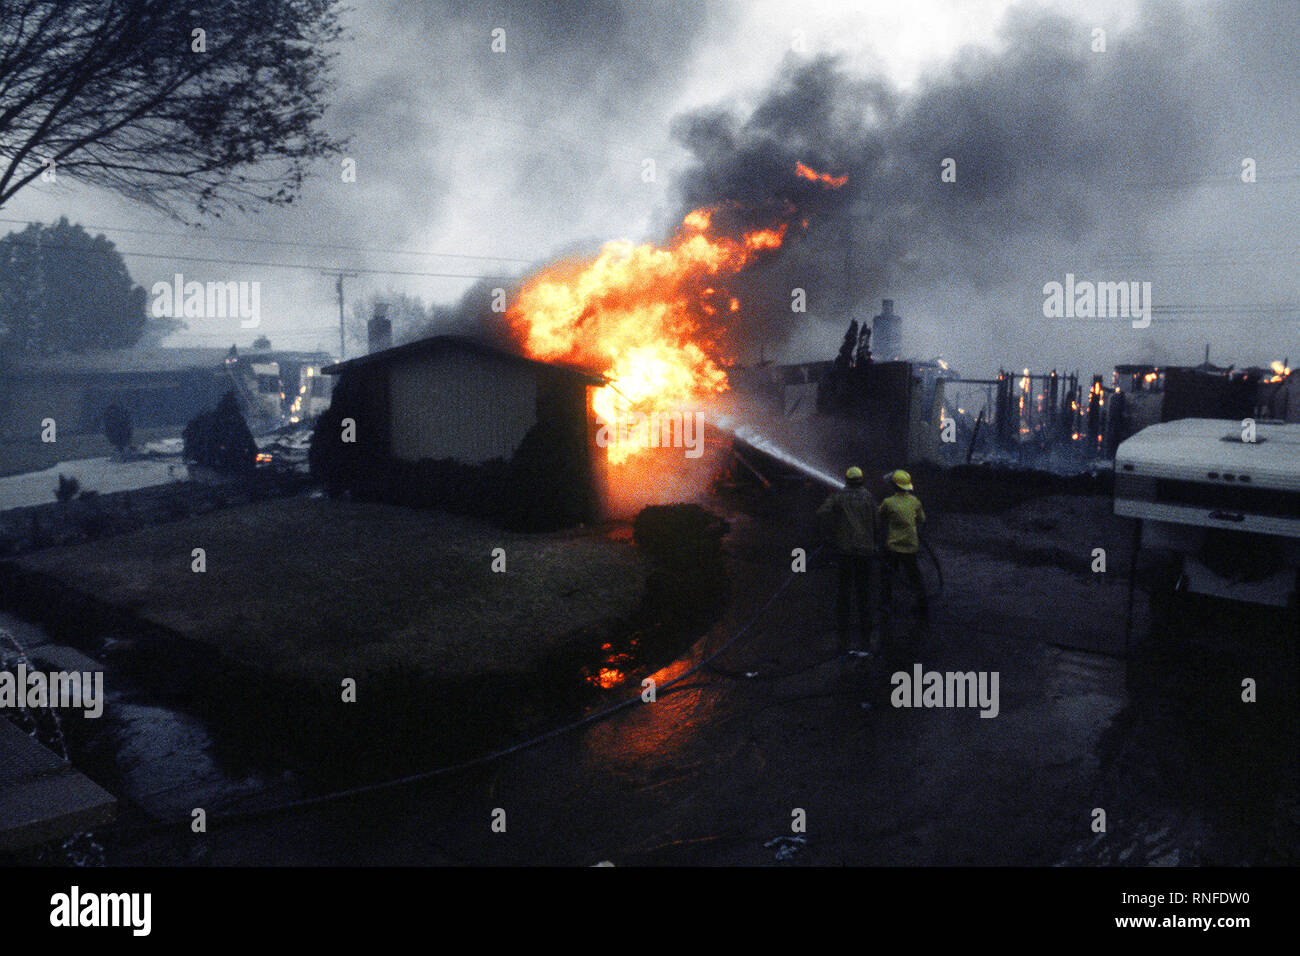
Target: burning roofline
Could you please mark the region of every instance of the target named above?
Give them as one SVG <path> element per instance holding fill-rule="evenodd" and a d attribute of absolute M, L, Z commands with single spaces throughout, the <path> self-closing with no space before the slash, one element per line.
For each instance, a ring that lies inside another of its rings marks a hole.
<path fill-rule="evenodd" d="M 324 367 L 322 373 L 335 376 L 357 368 L 378 364 L 431 351 L 450 349 L 460 349 L 532 366 L 552 369 L 581 380 L 588 386 L 603 387 L 610 381 L 599 372 L 566 363 L 550 362 L 532 358 L 467 336 L 444 334 L 433 336 L 368 354 Z"/>

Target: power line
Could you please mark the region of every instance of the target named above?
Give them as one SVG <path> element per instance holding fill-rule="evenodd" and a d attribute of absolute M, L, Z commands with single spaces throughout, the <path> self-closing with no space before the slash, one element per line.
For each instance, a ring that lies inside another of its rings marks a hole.
<path fill-rule="evenodd" d="M 336 272 L 338 267 L 321 264 L 302 264 L 232 259 L 220 257 L 207 257 L 165 253 L 155 253 L 117 249 L 118 255 L 173 261 L 188 261 L 270 268 Z M 431 272 L 383 269 L 355 268 L 347 271 L 359 274 L 472 279 L 500 279 L 511 281 L 516 277 L 498 274 L 474 274 Z M 35 243 L 16 238 L 11 234 L 2 240 L 16 244 L 34 247 L 55 248 L 74 252 L 89 253 L 95 250 L 47 242 Z"/>
<path fill-rule="evenodd" d="M 268 324 L 264 324 L 255 329 L 260 334 L 265 334 L 269 337 L 273 333 L 276 337 L 318 335 L 323 336 L 332 335 L 333 329 L 328 327 L 318 328 L 280 329 Z M 194 337 L 223 338 L 230 337 L 228 332 L 214 332 L 192 331 L 185 329 L 179 329 L 174 334 Z M 241 332 L 250 332 L 255 330 L 241 330 Z"/>
<path fill-rule="evenodd" d="M 250 243 L 340 251 L 367 252 L 508 262 L 531 264 L 534 260 L 524 258 L 452 253 L 411 249 L 359 246 L 340 244 L 301 242 L 289 240 L 211 234 L 199 232 L 183 232 L 75 223 L 83 229 L 159 236 L 173 238 L 190 238 L 207 239 L 238 243 Z M 0 217 L 0 222 L 19 224 L 50 226 L 54 224 L 36 220 Z"/>
<path fill-rule="evenodd" d="M 1163 253 L 1146 254 L 1138 252 L 1125 254 L 1113 253 L 1089 260 L 1090 264 L 1100 266 L 1119 266 L 1137 264 L 1156 266 L 1167 266 L 1213 264 L 1238 264 L 1255 256 L 1293 255 L 1300 252 L 1300 246 L 1292 245 L 1265 246 L 1171 251 Z"/>
<path fill-rule="evenodd" d="M 1300 305 L 1293 303 L 1200 303 L 1184 304 L 1176 303 L 1163 306 L 1157 306 L 1152 309 L 1154 314 L 1178 313 L 1293 313 L 1300 312 Z"/>
<path fill-rule="evenodd" d="M 1132 260 L 1125 262 L 1108 263 L 1097 265 L 1096 269 L 1163 272 L 1214 267 L 1231 267 L 1243 269 L 1255 266 L 1276 269 L 1276 264 L 1257 261 L 1243 255 L 1235 258 L 1210 258 L 1181 261 L 1154 261 Z"/>
<path fill-rule="evenodd" d="M 1247 187 L 1259 185 L 1294 183 L 1300 179 L 1300 171 L 1296 171 L 1257 177 L 1253 182 L 1243 182 L 1238 174 L 1230 173 L 1200 179 L 1164 182 L 1158 181 L 1141 182 L 1137 181 L 1114 183 L 1112 187 L 1122 192 L 1141 191 L 1171 191 L 1209 187 Z"/>

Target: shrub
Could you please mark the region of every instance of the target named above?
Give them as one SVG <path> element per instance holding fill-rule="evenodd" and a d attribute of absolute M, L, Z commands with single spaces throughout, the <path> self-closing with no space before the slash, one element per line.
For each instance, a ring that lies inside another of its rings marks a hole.
<path fill-rule="evenodd" d="M 648 505 L 633 520 L 634 537 L 638 546 L 657 559 L 671 563 L 694 564 L 720 554 L 720 541 L 730 527 L 725 520 L 695 504 Z"/>
<path fill-rule="evenodd" d="M 256 444 L 239 408 L 233 391 L 228 391 L 222 398 L 215 409 L 204 411 L 188 423 L 183 433 L 185 459 L 227 474 L 246 474 L 255 471 L 257 451 Z"/>
<path fill-rule="evenodd" d="M 108 440 L 120 453 L 125 451 L 131 444 L 132 436 L 132 424 L 130 414 L 118 404 L 110 404 L 103 415 L 104 433 Z"/>
<path fill-rule="evenodd" d="M 649 505 L 634 518 L 634 541 L 656 561 L 657 566 L 648 583 L 645 612 L 654 620 L 675 620 L 688 624 L 699 624 L 713 620 L 719 615 L 727 600 L 728 585 L 720 541 L 730 527 L 725 520 L 695 504 Z"/>
<path fill-rule="evenodd" d="M 508 529 L 526 531 L 549 531 L 578 525 L 591 511 L 589 476 L 584 468 L 587 453 L 584 436 L 569 427 L 563 419 L 544 415 L 525 435 L 510 461 L 501 490 L 501 520 Z"/>
<path fill-rule="evenodd" d="M 354 442 L 343 442 L 343 419 L 350 418 L 355 422 L 363 421 L 360 386 L 352 376 L 344 375 L 337 381 L 332 394 L 330 406 L 317 418 L 308 453 L 308 462 L 311 475 L 322 483 L 331 497 L 337 497 L 345 491 L 358 492 L 367 475 L 377 464 L 380 449 L 374 446 L 370 428 L 358 428 Z"/>
<path fill-rule="evenodd" d="M 75 497 L 80 489 L 79 481 L 74 477 L 69 477 L 59 473 L 58 478 L 58 486 L 56 490 L 56 496 L 58 501 L 63 502 L 69 501 Z"/>

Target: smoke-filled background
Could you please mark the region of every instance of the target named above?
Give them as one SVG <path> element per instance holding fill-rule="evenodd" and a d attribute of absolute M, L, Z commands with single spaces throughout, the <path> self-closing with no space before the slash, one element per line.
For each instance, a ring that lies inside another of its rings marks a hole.
<path fill-rule="evenodd" d="M 832 357 L 851 316 L 870 317 L 887 295 L 906 320 L 905 349 L 918 356 L 942 355 L 969 375 L 1025 366 L 1102 370 L 1120 361 L 1198 363 L 1208 342 L 1215 360 L 1249 365 L 1300 354 L 1294 231 L 1300 180 L 1296 130 L 1300 4 L 1294 1 L 1012 4 L 1001 0 L 836 3 L 549 0 L 485 3 L 356 0 L 336 68 L 339 87 L 328 125 L 350 139 L 357 181 L 344 182 L 337 165 L 323 164 L 294 207 L 213 223 L 198 233 L 75 183 L 35 184 L 3 209 L 6 220 L 70 218 L 112 238 L 145 289 L 182 271 L 187 279 L 262 282 L 263 326 L 243 331 L 235 320 L 195 320 L 168 345 L 242 345 L 264 333 L 277 348 L 338 348 L 338 309 L 331 271 L 356 272 L 345 280 L 346 311 L 361 313 L 376 296 L 418 298 L 427 309 L 399 319 L 399 338 L 437 327 L 500 329 L 483 293 L 562 255 L 594 251 L 607 239 L 662 240 L 694 205 L 794 198 L 810 220 L 807 231 L 734 285 L 745 305 L 727 333 L 741 361 Z M 1069 272 L 1082 279 L 1151 281 L 1157 315 L 1145 331 L 1122 320 L 1044 319 L 1042 285 Z M 849 179 L 841 190 L 825 190 L 791 176 L 796 160 Z M 791 288 L 807 290 L 808 312 L 791 312 Z M 1246 157 L 1257 163 L 1257 182 L 1240 179 Z M 944 159 L 955 161 L 956 182 L 940 180 Z M 493 30 L 504 30 L 505 50 L 492 50 Z"/>

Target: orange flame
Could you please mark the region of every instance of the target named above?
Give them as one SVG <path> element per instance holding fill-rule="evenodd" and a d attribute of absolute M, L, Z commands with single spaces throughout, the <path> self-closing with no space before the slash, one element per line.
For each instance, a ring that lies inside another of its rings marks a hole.
<path fill-rule="evenodd" d="M 546 361 L 563 361 L 601 370 L 612 383 L 595 391 L 592 403 L 598 418 L 612 427 L 631 413 L 697 409 L 703 399 L 728 389 L 721 353 L 723 347 L 704 326 L 705 316 L 740 313 L 740 302 L 723 288 L 726 278 L 739 272 L 765 252 L 780 248 L 788 230 L 789 207 L 772 225 L 731 234 L 715 227 L 714 219 L 723 206 L 699 208 L 687 214 L 674 236 L 665 245 L 609 241 L 592 260 L 559 262 L 528 279 L 507 311 L 507 320 L 528 355 Z M 645 446 L 634 437 L 607 445 L 608 462 L 618 464 Z"/>
<path fill-rule="evenodd" d="M 832 189 L 837 189 L 848 183 L 848 175 L 834 177 L 827 173 L 821 173 L 801 162 L 797 161 L 795 171 L 796 175 L 814 182 L 819 182 Z"/>

